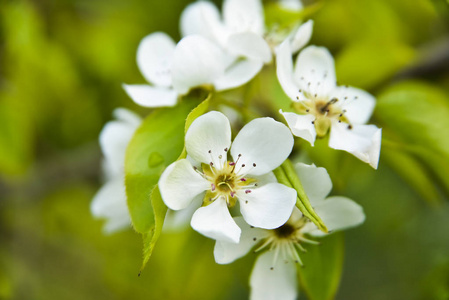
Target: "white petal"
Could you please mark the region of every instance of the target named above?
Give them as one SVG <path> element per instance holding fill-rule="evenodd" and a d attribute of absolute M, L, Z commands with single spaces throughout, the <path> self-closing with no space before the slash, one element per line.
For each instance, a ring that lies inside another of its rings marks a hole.
<path fill-rule="evenodd" d="M 123 84 L 123 87 L 127 93 L 135 103 L 141 106 L 148 107 L 174 106 L 177 102 L 178 95 L 176 91 L 171 88 L 160 87 L 145 85 L 129 85 Z"/>
<path fill-rule="evenodd" d="M 252 175 L 251 178 L 256 179 L 259 186 L 261 186 L 270 183 L 276 183 L 278 182 L 273 172 L 270 172 L 265 174 L 257 176 Z"/>
<path fill-rule="evenodd" d="M 136 119 L 130 123 L 129 120 L 109 121 L 103 128 L 99 137 L 100 146 L 105 157 L 105 162 L 107 166 L 106 170 L 110 170 L 111 174 L 107 174 L 109 177 L 123 174 L 126 149 L 138 125 Z"/>
<path fill-rule="evenodd" d="M 291 44 L 291 49 L 292 53 L 296 53 L 298 51 L 303 47 L 309 42 L 312 35 L 313 27 L 313 20 L 310 20 L 300 26 L 297 30 L 292 37 Z"/>
<path fill-rule="evenodd" d="M 329 231 L 343 230 L 349 228 L 357 226 L 363 223 L 365 219 L 365 215 L 362 207 L 350 199 L 339 196 L 335 196 L 314 204 L 315 211 L 321 218 L 326 225 Z M 322 236 L 326 234 L 315 228 L 310 234 L 316 236 Z"/>
<path fill-rule="evenodd" d="M 259 118 L 253 120 L 243 127 L 234 140 L 231 150 L 232 157 L 236 160 L 241 153 L 237 168 L 245 164 L 246 166 L 238 173 L 246 173 L 256 175 L 261 175 L 271 171 L 276 168 L 285 161 L 291 152 L 293 145 L 293 137 L 290 131 L 285 125 L 270 118 Z M 257 167 L 252 167 L 254 163 Z"/>
<path fill-rule="evenodd" d="M 301 163 L 295 164 L 295 169 L 307 195 L 313 207 L 316 202 L 324 200 L 325 198 L 330 192 L 332 188 L 332 182 L 328 173 L 326 169 L 321 167 L 317 167 L 314 165 L 309 165 Z"/>
<path fill-rule="evenodd" d="M 180 21 L 181 31 L 182 36 L 184 37 L 197 34 L 217 42 L 223 42 L 224 46 L 224 41 L 228 34 L 221 20 L 221 17 L 217 8 L 213 3 L 206 1 L 197 1 L 187 6 L 182 13 Z"/>
<path fill-rule="evenodd" d="M 185 138 L 185 142 L 187 153 L 196 161 L 208 164 L 211 162 L 217 167 L 219 166 L 219 155 L 222 155 L 225 161 L 227 154 L 223 149 L 229 149 L 231 142 L 231 129 L 229 121 L 224 114 L 216 111 L 212 111 L 199 117 L 192 123 L 187 132 Z"/>
<path fill-rule="evenodd" d="M 238 60 L 233 64 L 226 69 L 223 75 L 213 82 L 215 89 L 218 91 L 234 88 L 242 85 L 246 83 L 259 73 L 263 66 L 263 62 L 259 60 L 254 60 L 245 59 L 241 60 Z"/>
<path fill-rule="evenodd" d="M 195 197 L 205 191 L 210 187 L 210 183 L 195 171 L 189 161 L 185 159 L 182 159 L 173 163 L 166 168 L 159 180 L 159 187 L 162 198 L 164 202 L 170 209 L 179 210 L 188 207 Z"/>
<path fill-rule="evenodd" d="M 372 95 L 363 90 L 351 87 L 345 87 L 341 86 L 336 88 L 331 94 L 331 98 L 337 98 L 341 103 L 341 107 L 346 111 L 344 114 L 347 119 L 353 124 L 364 124 L 368 121 L 371 116 L 374 109 L 376 100 Z"/>
<path fill-rule="evenodd" d="M 264 31 L 264 16 L 262 4 L 260 0 L 225 0 L 223 3 L 223 13 L 224 21 L 227 27 L 234 32 L 252 32 L 261 36 L 263 35 Z"/>
<path fill-rule="evenodd" d="M 285 223 L 289 219 L 296 201 L 296 191 L 293 189 L 278 183 L 270 183 L 258 188 L 252 189 L 250 193 L 245 193 L 245 191 L 238 192 L 237 194 L 240 204 L 240 209 L 243 217 L 248 224 L 257 227 L 267 229 L 273 229 L 278 227 Z"/>
<path fill-rule="evenodd" d="M 172 73 L 173 83 L 175 90 L 182 94 L 187 93 L 191 88 L 205 84 L 211 84 L 218 78 L 222 76 L 229 62 L 229 58 L 217 45 L 203 37 L 198 35 L 192 35 L 184 38 L 179 42 L 175 49 L 174 53 Z"/>
<path fill-rule="evenodd" d="M 241 32 L 243 33 L 232 34 L 228 39 L 226 44 L 226 48 L 234 55 L 262 61 L 265 63 L 271 62 L 272 57 L 271 50 L 269 46 L 263 37 L 251 32 Z"/>
<path fill-rule="evenodd" d="M 174 51 L 175 47 L 175 44 L 171 38 L 166 34 L 161 32 L 157 32 L 149 35 L 142 39 L 138 47 L 137 54 L 137 64 L 141 72 L 148 82 L 150 82 L 158 86 L 164 87 L 168 87 L 172 85 L 171 72 Z"/>
<path fill-rule="evenodd" d="M 201 207 L 204 195 L 200 194 L 193 199 L 189 206 L 184 209 L 175 211 L 168 208 L 165 218 L 163 226 L 163 230 L 166 232 L 175 232 L 183 230 L 190 224 L 190 221 L 195 211 L 200 207 Z"/>
<path fill-rule="evenodd" d="M 313 146 L 316 138 L 316 131 L 315 126 L 312 122 L 315 120 L 315 116 L 309 114 L 307 115 L 299 115 L 295 113 L 287 112 L 284 113 L 281 109 L 280 112 L 284 117 L 293 134 L 298 137 L 305 139 L 307 141 Z"/>
<path fill-rule="evenodd" d="M 329 143 L 329 147 L 340 150 L 347 151 L 363 161 L 370 164 L 373 168 L 377 169 L 380 152 L 381 140 L 381 130 L 374 125 L 353 125 L 352 129 L 348 129 L 348 124 L 333 122 L 331 129 Z"/>
<path fill-rule="evenodd" d="M 128 211 L 126 200 L 125 187 L 123 178 L 121 176 L 113 179 L 105 183 L 97 193 L 94 198 L 91 204 L 91 212 L 95 217 L 106 218 L 107 222 L 104 227 L 104 231 L 107 233 L 111 233 L 130 226 L 131 222 Z"/>
<path fill-rule="evenodd" d="M 334 61 L 332 56 L 327 49 L 323 47 L 309 46 L 300 52 L 297 59 L 295 67 L 295 80 L 299 85 L 301 89 L 308 92 L 313 95 L 316 94 L 320 97 L 324 98 L 329 96 L 329 93 L 336 87 L 336 79 Z"/>
<path fill-rule="evenodd" d="M 225 200 L 221 198 L 219 198 L 209 205 L 198 209 L 194 214 L 191 221 L 192 228 L 207 237 L 220 241 L 224 241 L 234 243 L 238 243 L 240 238 L 241 230 L 237 225 L 231 216 Z"/>
<path fill-rule="evenodd" d="M 250 285 L 251 287 L 250 300 L 295 300 L 297 296 L 297 289 L 296 266 L 291 260 L 286 263 L 281 259 L 278 259 L 274 264 L 274 255 L 273 251 L 268 251 L 259 256 L 256 261 L 250 277 Z"/>
<path fill-rule="evenodd" d="M 263 229 L 254 227 L 247 224 L 242 217 L 235 217 L 234 219 L 236 223 L 242 230 L 240 240 L 238 244 L 221 241 L 217 241 L 214 248 L 214 253 L 215 261 L 219 264 L 227 264 L 232 262 L 239 258 L 244 256 L 257 244 L 263 239 L 269 235 L 268 231 Z"/>
<path fill-rule="evenodd" d="M 289 41 L 285 40 L 276 50 L 276 71 L 279 82 L 285 93 L 289 97 L 293 100 L 299 95 L 299 85 L 295 81 L 293 75 L 293 66 L 292 53 Z"/>
<path fill-rule="evenodd" d="M 141 124 L 142 120 L 140 116 L 133 112 L 127 109 L 123 108 L 117 108 L 113 111 L 113 115 L 116 119 L 136 128 Z"/>

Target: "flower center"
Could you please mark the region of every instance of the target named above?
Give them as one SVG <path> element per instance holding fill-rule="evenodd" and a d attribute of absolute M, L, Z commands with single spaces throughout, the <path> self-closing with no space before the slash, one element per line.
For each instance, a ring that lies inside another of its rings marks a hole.
<path fill-rule="evenodd" d="M 278 228 L 274 229 L 274 234 L 277 238 L 282 239 L 289 238 L 294 234 L 295 230 L 295 228 L 290 224 L 287 223 Z"/>
<path fill-rule="evenodd" d="M 238 192 L 251 193 L 252 188 L 257 187 L 257 182 L 255 179 L 247 177 L 246 174 L 251 168 L 249 168 L 244 164 L 239 164 L 239 160 L 242 155 L 240 154 L 235 162 L 223 158 L 227 156 L 227 147 L 224 151 L 224 155 L 220 154 L 215 161 L 215 165 L 212 161 L 208 164 L 202 164 L 202 172 L 198 171 L 202 176 L 210 182 L 210 188 L 206 193 L 203 203 L 203 205 L 208 205 L 210 204 L 219 198 L 225 199 L 229 207 L 233 207 L 236 203 L 236 196 Z M 214 157 L 212 151 L 208 150 L 212 160 Z M 257 167 L 254 162 L 252 168 Z"/>
<path fill-rule="evenodd" d="M 268 231 L 271 233 L 254 252 L 257 252 L 268 247 L 269 251 L 274 251 L 274 256 L 273 265 L 275 265 L 278 258 L 279 254 L 283 255 L 283 258 L 286 263 L 293 261 L 302 265 L 302 262 L 298 254 L 298 250 L 303 252 L 307 251 L 302 247 L 301 243 L 318 244 L 318 242 L 309 239 L 304 236 L 306 234 L 302 232 L 304 226 L 310 221 L 304 216 L 294 221 L 291 219 L 286 223 L 278 228 Z"/>
<path fill-rule="evenodd" d="M 315 120 L 311 123 L 314 124 L 316 131 L 318 137 L 323 137 L 327 134 L 332 123 L 334 121 L 349 123 L 347 119 L 344 115 L 345 111 L 340 107 L 338 98 L 326 99 L 318 98 L 316 93 L 313 95 L 305 95 L 309 97 L 308 98 L 299 102 L 294 102 L 293 105 L 296 111 L 301 114 L 311 114 L 315 116 Z M 297 98 L 299 101 L 300 99 L 298 96 Z"/>

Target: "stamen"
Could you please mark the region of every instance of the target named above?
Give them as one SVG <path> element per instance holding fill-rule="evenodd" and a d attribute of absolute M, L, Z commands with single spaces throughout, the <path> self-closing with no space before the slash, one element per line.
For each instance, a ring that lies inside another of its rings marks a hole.
<path fill-rule="evenodd" d="M 316 241 L 312 240 L 302 237 L 297 237 L 297 239 L 303 242 L 315 245 L 319 245 L 320 243 Z"/>
<path fill-rule="evenodd" d="M 337 98 L 333 98 L 324 105 L 326 106 L 324 106 L 320 109 L 322 113 L 326 112 L 327 111 L 329 106 L 337 102 L 338 100 Z"/>
<path fill-rule="evenodd" d="M 254 254 L 255 253 L 267 247 L 267 246 L 273 242 L 273 237 L 270 237 L 266 239 L 263 244 L 256 249 L 254 250 Z"/>
<path fill-rule="evenodd" d="M 212 192 L 215 191 L 216 187 L 215 184 L 212 183 L 211 186 L 211 190 Z"/>

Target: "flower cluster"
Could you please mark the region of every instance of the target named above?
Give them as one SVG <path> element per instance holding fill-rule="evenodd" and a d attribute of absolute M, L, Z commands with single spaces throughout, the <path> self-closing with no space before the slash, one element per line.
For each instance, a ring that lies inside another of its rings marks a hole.
<path fill-rule="evenodd" d="M 193 87 L 206 88 L 212 95 L 247 84 L 268 64 L 276 64 L 276 76 L 285 93 L 292 101 L 291 111 L 277 111 L 279 107 L 268 117 L 246 116 L 249 120 L 233 138 L 231 127 L 236 126 L 221 112 L 212 110 L 196 118 L 190 125 L 184 137 L 186 156 L 176 161 L 171 161 L 159 177 L 158 186 L 162 200 L 170 210 L 168 216 L 177 210 L 189 218 L 192 229 L 216 241 L 214 252 L 215 262 L 226 265 L 247 254 L 251 249 L 260 254 L 257 259 L 250 279 L 251 299 L 295 299 L 297 295 L 296 265 L 302 265 L 300 252 L 305 251 L 304 244 L 319 244 L 317 239 L 329 234 L 322 231 L 304 210 L 305 206 L 310 205 L 313 213 L 332 232 L 356 226 L 362 223 L 365 218 L 362 208 L 352 200 L 340 196 L 326 197 L 332 189 L 331 179 L 324 168 L 298 163 L 286 179 L 276 173 L 294 152 L 299 152 L 294 146 L 294 136 L 304 139 L 313 146 L 317 138 L 329 138 L 329 147 L 348 152 L 374 168 L 378 166 L 382 130 L 373 125 L 366 125 L 375 107 L 375 98 L 367 92 L 353 87 L 337 85 L 333 58 L 326 48 L 314 46 L 303 48 L 311 38 L 313 22 L 309 20 L 301 25 L 295 25 L 288 32 L 265 27 L 263 7 L 261 0 L 224 0 L 221 12 L 211 2 L 201 1 L 188 5 L 180 19 L 182 38 L 177 44 L 166 33 L 153 33 L 142 39 L 137 52 L 137 65 L 149 84 L 139 85 L 123 85 L 124 89 L 137 104 L 147 107 L 176 106 Z M 126 110 L 118 110 L 118 120 L 107 124 L 100 137 L 101 144 L 111 176 L 92 202 L 93 215 L 109 218 L 106 231 L 112 231 L 129 223 L 123 179 L 124 151 L 141 119 Z M 302 6 L 299 1 L 289 0 L 278 3 L 285 9 L 299 10 Z M 289 184 L 292 178 L 301 184 Z M 218 99 L 214 107 L 221 107 Z"/>

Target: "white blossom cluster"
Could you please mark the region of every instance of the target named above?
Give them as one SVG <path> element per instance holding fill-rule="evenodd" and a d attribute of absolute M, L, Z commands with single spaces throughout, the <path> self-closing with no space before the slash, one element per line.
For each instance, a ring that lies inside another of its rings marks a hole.
<path fill-rule="evenodd" d="M 259 254 L 250 279 L 251 299 L 297 299 L 296 264 L 302 264 L 299 253 L 304 250 L 303 243 L 316 244 L 314 237 L 326 235 L 295 206 L 298 196 L 296 190 L 278 182 L 272 171 L 279 167 L 290 155 L 294 144 L 294 136 L 304 139 L 313 146 L 316 139 L 329 136 L 329 147 L 346 151 L 377 169 L 380 151 L 381 130 L 374 125 L 366 125 L 374 109 L 376 99 L 368 93 L 354 87 L 337 86 L 333 57 L 326 48 L 314 46 L 304 47 L 311 39 L 313 22 L 309 20 L 288 33 L 276 35 L 266 30 L 262 2 L 258 0 L 224 0 L 221 13 L 214 4 L 206 1 L 193 2 L 183 11 L 180 22 L 182 38 L 177 44 L 166 33 L 153 33 L 142 39 L 137 51 L 137 64 L 148 85 L 124 85 L 124 89 L 137 104 L 147 107 L 173 106 L 193 88 L 207 88 L 217 92 L 245 85 L 261 71 L 265 64 L 276 64 L 277 78 L 286 95 L 292 99 L 292 111 L 277 114 L 287 125 L 268 117 L 255 119 L 246 124 L 232 140 L 231 123 L 223 113 L 212 110 L 193 121 L 185 136 L 186 158 L 174 162 L 165 169 L 158 182 L 163 202 L 173 211 L 186 212 L 192 228 L 203 235 L 216 240 L 214 255 L 218 264 L 230 263 L 253 250 Z M 117 112 L 117 120 L 107 124 L 100 135 L 100 142 L 105 158 L 106 183 L 95 197 L 91 207 L 93 215 L 109 219 L 105 229 L 108 233 L 129 225 L 123 181 L 124 173 L 123 166 L 126 147 L 140 123 L 140 117 L 120 108 Z M 339 196 L 327 197 L 332 188 L 331 179 L 324 168 L 298 163 L 294 169 L 316 213 L 331 232 L 359 225 L 365 218 L 362 208 L 352 200 Z M 301 2 L 291 0 L 279 2 L 287 9 L 301 9 Z"/>

